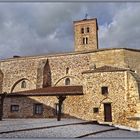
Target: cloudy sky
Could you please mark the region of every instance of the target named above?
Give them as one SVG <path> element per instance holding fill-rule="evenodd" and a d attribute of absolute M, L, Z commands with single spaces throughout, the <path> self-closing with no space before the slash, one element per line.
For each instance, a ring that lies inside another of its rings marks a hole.
<path fill-rule="evenodd" d="M 122 3 L 116 2 L 110 3 L 99 3 L 93 2 L 89 3 L 82 3 L 78 2 L 72 3 L 67 2 L 63 3 L 55 3 L 57 2 L 49 3 L 37 3 L 0 3 L 0 59 L 12 57 L 14 55 L 19 55 L 24 56 L 46 54 L 50 53 L 63 52 L 69 52 L 74 51 L 73 21 L 82 19 L 85 17 L 85 13 L 88 13 L 89 18 L 97 18 L 99 26 L 99 48 L 123 47 L 140 49 L 140 3 Z"/>

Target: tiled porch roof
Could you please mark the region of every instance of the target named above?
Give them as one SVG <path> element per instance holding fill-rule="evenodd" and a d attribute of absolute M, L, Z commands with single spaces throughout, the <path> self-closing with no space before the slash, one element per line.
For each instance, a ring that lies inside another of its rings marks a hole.
<path fill-rule="evenodd" d="M 89 73 L 103 72 L 111 72 L 122 71 L 126 71 L 131 69 L 123 68 L 121 68 L 109 66 L 104 65 L 106 66 L 99 67 L 91 70 L 83 71 L 82 74 Z"/>
<path fill-rule="evenodd" d="M 55 96 L 66 95 L 70 96 L 75 95 L 83 95 L 83 87 L 81 86 L 60 86 L 56 87 L 51 87 L 43 88 L 28 90 L 16 92 L 10 93 L 7 94 L 7 97 L 18 96 Z"/>

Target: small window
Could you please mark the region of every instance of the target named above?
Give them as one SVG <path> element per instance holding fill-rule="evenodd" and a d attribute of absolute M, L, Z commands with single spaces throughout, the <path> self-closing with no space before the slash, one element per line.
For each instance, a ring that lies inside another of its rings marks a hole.
<path fill-rule="evenodd" d="M 65 83 L 65 85 L 70 85 L 70 79 L 68 78 L 66 78 Z"/>
<path fill-rule="evenodd" d="M 88 44 L 88 37 L 86 37 L 86 44 Z"/>
<path fill-rule="evenodd" d="M 81 28 L 81 32 L 83 35 L 84 31 L 84 28 Z"/>
<path fill-rule="evenodd" d="M 99 111 L 99 108 L 93 108 L 93 112 L 96 113 L 100 112 Z"/>
<path fill-rule="evenodd" d="M 11 105 L 11 112 L 18 112 L 19 110 L 19 105 Z"/>
<path fill-rule="evenodd" d="M 24 81 L 22 81 L 21 86 L 21 88 L 26 88 L 26 82 Z"/>
<path fill-rule="evenodd" d="M 66 70 L 66 74 L 70 73 L 69 72 L 69 68 L 67 66 Z"/>
<path fill-rule="evenodd" d="M 105 86 L 101 88 L 102 92 L 102 95 L 104 95 L 108 94 L 108 87 Z"/>
<path fill-rule="evenodd" d="M 43 114 L 43 104 L 34 104 L 34 114 Z"/>
<path fill-rule="evenodd" d="M 89 33 L 89 27 L 87 27 L 87 33 Z"/>

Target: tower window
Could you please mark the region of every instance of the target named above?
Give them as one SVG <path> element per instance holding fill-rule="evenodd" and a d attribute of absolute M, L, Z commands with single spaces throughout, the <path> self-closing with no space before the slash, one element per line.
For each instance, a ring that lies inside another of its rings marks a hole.
<path fill-rule="evenodd" d="M 84 28 L 81 28 L 81 33 L 84 33 Z"/>
<path fill-rule="evenodd" d="M 24 81 L 22 81 L 21 86 L 21 88 L 26 88 L 26 82 Z"/>
<path fill-rule="evenodd" d="M 70 85 L 70 79 L 68 78 L 66 78 L 65 83 L 65 85 Z"/>
<path fill-rule="evenodd" d="M 87 33 L 89 33 L 89 27 L 87 27 Z"/>
<path fill-rule="evenodd" d="M 86 37 L 86 44 L 88 44 L 88 37 Z"/>
<path fill-rule="evenodd" d="M 69 68 L 67 66 L 66 70 L 66 74 L 70 73 L 69 72 Z"/>
<path fill-rule="evenodd" d="M 104 86 L 101 88 L 102 94 L 103 95 L 107 95 L 108 93 L 108 87 Z"/>

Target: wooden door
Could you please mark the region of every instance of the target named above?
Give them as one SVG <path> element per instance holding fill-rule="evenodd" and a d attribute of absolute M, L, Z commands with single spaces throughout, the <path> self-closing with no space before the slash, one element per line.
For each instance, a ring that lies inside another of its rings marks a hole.
<path fill-rule="evenodd" d="M 112 122 L 112 116 L 111 103 L 105 103 L 104 106 L 104 121 L 107 122 Z"/>

